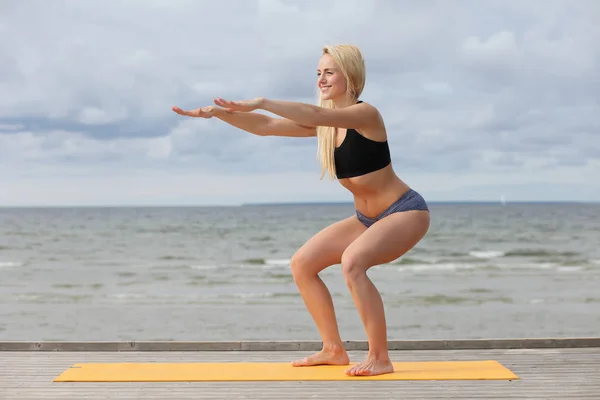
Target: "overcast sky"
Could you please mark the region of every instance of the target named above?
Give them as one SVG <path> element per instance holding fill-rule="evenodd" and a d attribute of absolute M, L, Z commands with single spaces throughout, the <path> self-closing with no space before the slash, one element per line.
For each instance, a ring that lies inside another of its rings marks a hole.
<path fill-rule="evenodd" d="M 378 107 L 386 121 L 395 172 L 430 201 L 467 200 L 555 200 L 600 201 L 600 4 L 597 0 L 523 1 L 270 0 L 188 1 L 184 0 L 70 1 L 7 0 L 0 2 L 0 205 L 193 204 L 235 204 L 248 202 L 351 201 L 351 195 L 336 182 L 320 178 L 315 138 L 257 137 L 214 119 L 189 119 L 171 112 L 172 104 L 188 109 L 210 105 L 213 97 L 244 99 L 258 96 L 315 103 L 316 68 L 323 44 L 352 43 L 361 47 L 367 62 L 367 83 L 361 99 Z"/>

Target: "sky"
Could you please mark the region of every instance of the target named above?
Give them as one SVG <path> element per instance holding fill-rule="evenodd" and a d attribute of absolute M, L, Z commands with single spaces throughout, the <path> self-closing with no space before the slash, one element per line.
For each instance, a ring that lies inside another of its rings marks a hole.
<path fill-rule="evenodd" d="M 367 63 L 367 82 L 361 99 L 378 108 L 386 125 L 395 173 L 429 201 L 600 201 L 600 45 L 600 3 L 596 0 L 561 1 L 479 0 L 444 1 L 350 0 L 230 0 L 225 2 L 193 0 L 130 0 L 121 2 L 28 0 L 0 2 L 0 206 L 119 205 L 230 205 L 259 202 L 350 202 L 353 196 L 336 181 L 320 178 L 316 138 L 258 137 L 215 119 L 196 119 L 177 115 L 170 109 L 174 104 L 187 110 L 210 105 L 215 97 L 239 100 L 260 97 L 316 104 L 317 64 L 324 44 L 352 43 L 360 47 Z"/>

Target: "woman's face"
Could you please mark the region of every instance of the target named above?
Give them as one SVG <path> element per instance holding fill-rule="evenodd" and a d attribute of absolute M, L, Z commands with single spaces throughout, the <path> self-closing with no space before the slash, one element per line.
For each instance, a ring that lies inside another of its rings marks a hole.
<path fill-rule="evenodd" d="M 317 74 L 318 76 L 318 81 L 317 83 L 323 99 L 326 100 L 333 100 L 345 97 L 347 90 L 347 84 L 346 79 L 331 55 L 327 54 L 324 54 L 319 61 Z"/>

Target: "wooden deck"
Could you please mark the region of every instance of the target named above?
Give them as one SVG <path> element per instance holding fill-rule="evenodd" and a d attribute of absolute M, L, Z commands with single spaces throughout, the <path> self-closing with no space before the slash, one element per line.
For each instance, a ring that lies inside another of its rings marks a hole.
<path fill-rule="evenodd" d="M 486 340 L 442 341 L 396 341 L 389 344 L 393 361 L 457 360 L 476 360 L 495 359 L 518 375 L 521 380 L 509 381 L 373 381 L 351 382 L 345 381 L 269 382 L 95 383 L 54 383 L 53 379 L 72 364 L 84 362 L 117 362 L 286 361 L 307 355 L 320 346 L 318 342 L 248 342 L 202 343 L 33 343 L 8 342 L 0 343 L 0 400 L 90 399 L 278 399 L 452 399 L 600 399 L 600 338 L 582 339 Z M 365 355 L 366 343 L 348 342 L 348 347 L 352 361 L 360 361 Z"/>

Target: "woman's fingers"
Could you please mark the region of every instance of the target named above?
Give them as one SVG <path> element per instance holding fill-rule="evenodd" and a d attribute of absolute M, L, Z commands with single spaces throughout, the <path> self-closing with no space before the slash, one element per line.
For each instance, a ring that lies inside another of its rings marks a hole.
<path fill-rule="evenodd" d="M 186 116 L 196 116 L 198 110 L 194 110 L 197 112 L 195 114 L 194 111 L 189 111 L 183 110 L 180 108 L 176 106 L 174 106 L 173 105 L 172 110 L 178 114 Z"/>
<path fill-rule="evenodd" d="M 183 115 L 185 115 L 185 111 L 184 111 L 178 107 L 176 106 L 172 106 L 172 110 L 178 114 Z"/>
<path fill-rule="evenodd" d="M 172 110 L 178 114 L 191 117 L 201 117 L 205 116 L 206 112 L 200 108 L 193 110 L 183 110 L 176 106 L 172 106 Z"/>
<path fill-rule="evenodd" d="M 237 105 L 235 102 L 227 100 L 225 100 L 219 97 L 219 98 L 214 99 L 214 103 L 219 106 L 222 107 L 232 107 Z"/>

